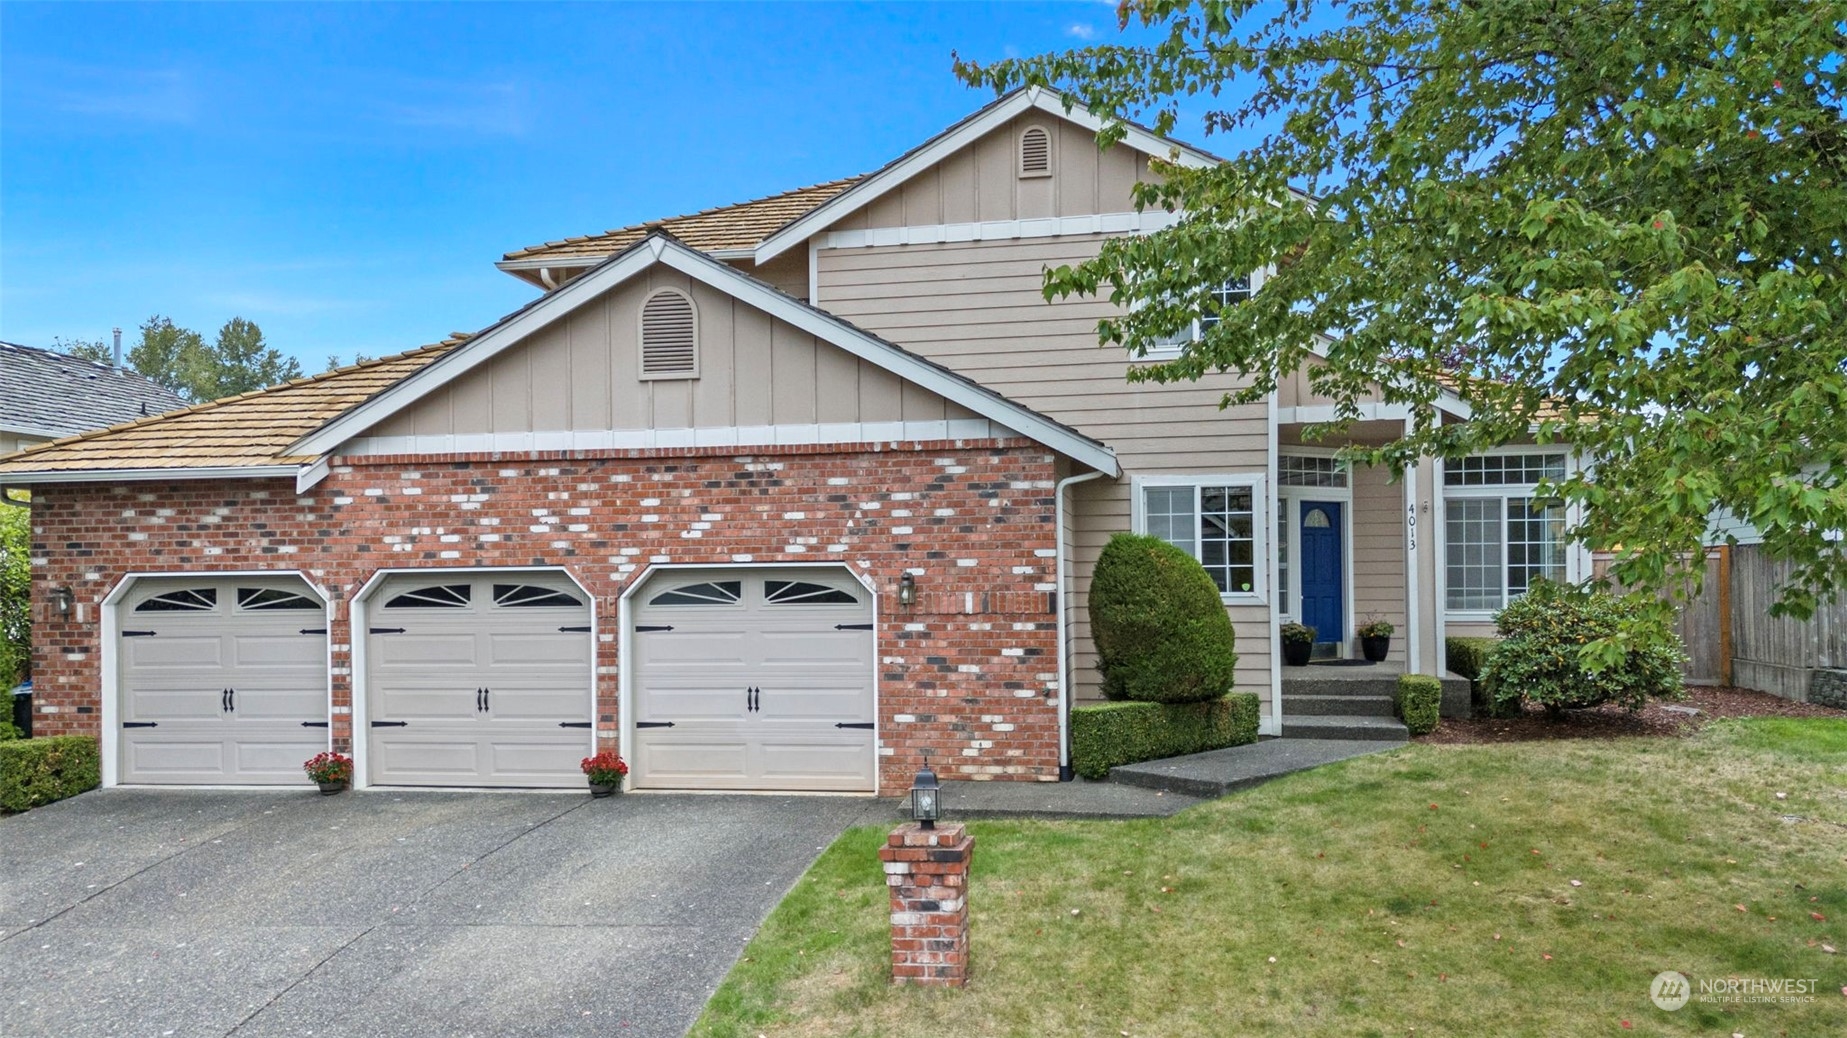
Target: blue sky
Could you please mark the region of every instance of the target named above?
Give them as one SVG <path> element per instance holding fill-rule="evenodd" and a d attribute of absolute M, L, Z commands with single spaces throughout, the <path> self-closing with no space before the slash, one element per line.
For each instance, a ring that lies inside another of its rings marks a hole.
<path fill-rule="evenodd" d="M 385 354 L 484 326 L 534 293 L 491 265 L 505 250 L 712 206 L 875 168 L 985 102 L 990 95 L 962 87 L 950 73 L 951 51 L 986 60 L 1078 45 L 1115 36 L 1113 4 L 898 5 L 330 4 L 121 5 L 0 3 L 0 340 L 46 346 L 54 337 L 99 339 L 159 312 L 208 336 L 234 314 L 259 322 L 272 343 L 318 371 L 329 354 Z"/>

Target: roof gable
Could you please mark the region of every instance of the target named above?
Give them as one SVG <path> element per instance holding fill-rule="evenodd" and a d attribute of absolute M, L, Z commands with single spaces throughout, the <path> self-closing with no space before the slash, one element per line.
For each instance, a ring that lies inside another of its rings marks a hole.
<path fill-rule="evenodd" d="M 1059 92 L 1040 87 L 1027 87 L 1005 95 L 806 212 L 763 239 L 754 252 L 755 261 L 762 265 L 867 205 L 1021 115 L 1035 110 L 1096 132 L 1103 128 L 1105 122 L 1079 103 L 1069 103 Z M 1123 144 L 1146 154 L 1170 159 L 1184 166 L 1214 166 L 1221 160 L 1205 151 L 1162 137 L 1143 127 L 1126 123 Z"/>
<path fill-rule="evenodd" d="M 326 456 L 411 405 L 485 364 L 611 290 L 659 264 L 748 305 L 989 420 L 1016 431 L 1086 465 L 1114 475 L 1121 471 L 1112 452 L 1100 443 L 965 378 L 783 293 L 662 233 L 655 233 L 549 294 L 539 298 L 436 361 L 417 370 L 365 402 L 337 416 L 290 446 L 290 454 L 312 457 Z"/>

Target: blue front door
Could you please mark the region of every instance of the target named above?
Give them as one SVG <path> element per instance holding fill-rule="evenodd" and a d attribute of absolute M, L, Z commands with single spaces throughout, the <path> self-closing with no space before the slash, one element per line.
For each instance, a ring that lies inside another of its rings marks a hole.
<path fill-rule="evenodd" d="M 1301 622 L 1316 629 L 1316 643 L 1344 642 L 1344 573 L 1341 512 L 1343 506 L 1338 503 L 1305 501 L 1300 503 L 1301 603 Z"/>

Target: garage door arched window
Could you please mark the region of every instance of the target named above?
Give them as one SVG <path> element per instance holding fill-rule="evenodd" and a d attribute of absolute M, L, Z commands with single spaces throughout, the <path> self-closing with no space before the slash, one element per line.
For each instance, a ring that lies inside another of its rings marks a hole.
<path fill-rule="evenodd" d="M 495 606 L 508 607 L 580 607 L 584 604 L 575 597 L 563 591 L 541 585 L 496 583 L 492 586 Z"/>
<path fill-rule="evenodd" d="M 472 588 L 470 584 L 448 584 L 427 586 L 406 591 L 393 596 L 385 602 L 385 608 L 460 608 L 470 605 Z"/>
<path fill-rule="evenodd" d="M 697 318 L 693 302 L 689 296 L 677 289 L 663 288 L 648 296 L 640 311 L 640 376 L 643 380 L 662 379 L 689 379 L 699 377 Z"/>
<path fill-rule="evenodd" d="M 787 604 L 818 605 L 858 604 L 859 600 L 848 591 L 823 584 L 805 581 L 769 580 L 765 582 L 765 602 L 771 605 Z"/>
<path fill-rule="evenodd" d="M 650 599 L 648 605 L 735 605 L 742 600 L 742 581 L 728 580 L 683 585 L 661 592 Z"/>
<path fill-rule="evenodd" d="M 135 612 L 187 612 L 210 611 L 216 608 L 217 593 L 215 588 L 206 587 L 183 589 L 160 593 L 138 604 L 135 608 Z"/>
<path fill-rule="evenodd" d="M 283 610 L 322 610 L 322 603 L 303 595 L 278 588 L 238 587 L 237 592 L 237 604 L 240 609 L 264 611 Z"/>

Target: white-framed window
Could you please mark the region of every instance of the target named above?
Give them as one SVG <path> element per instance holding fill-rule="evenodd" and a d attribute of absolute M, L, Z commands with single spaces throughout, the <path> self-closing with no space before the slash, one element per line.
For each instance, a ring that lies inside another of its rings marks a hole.
<path fill-rule="evenodd" d="M 1262 277 L 1260 273 L 1232 278 L 1210 290 L 1208 294 L 1215 305 L 1209 312 L 1202 312 L 1187 326 L 1154 341 L 1147 356 L 1154 359 L 1170 359 L 1177 356 L 1185 345 L 1202 339 L 1207 329 L 1217 324 L 1220 319 L 1217 310 L 1248 299 L 1261 284 Z"/>
<path fill-rule="evenodd" d="M 1136 531 L 1164 539 L 1189 553 L 1203 565 L 1227 602 L 1264 602 L 1267 591 L 1265 584 L 1268 553 L 1267 488 L 1261 474 L 1138 477 L 1134 485 L 1134 517 Z"/>
<path fill-rule="evenodd" d="M 1565 508 L 1562 502 L 1538 498 L 1534 492 L 1541 481 L 1563 479 L 1567 473 L 1568 461 L 1564 452 L 1529 450 L 1476 455 L 1444 464 L 1445 555 L 1445 607 L 1452 614 L 1491 614 L 1525 593 L 1535 579 L 1570 580 Z"/>

